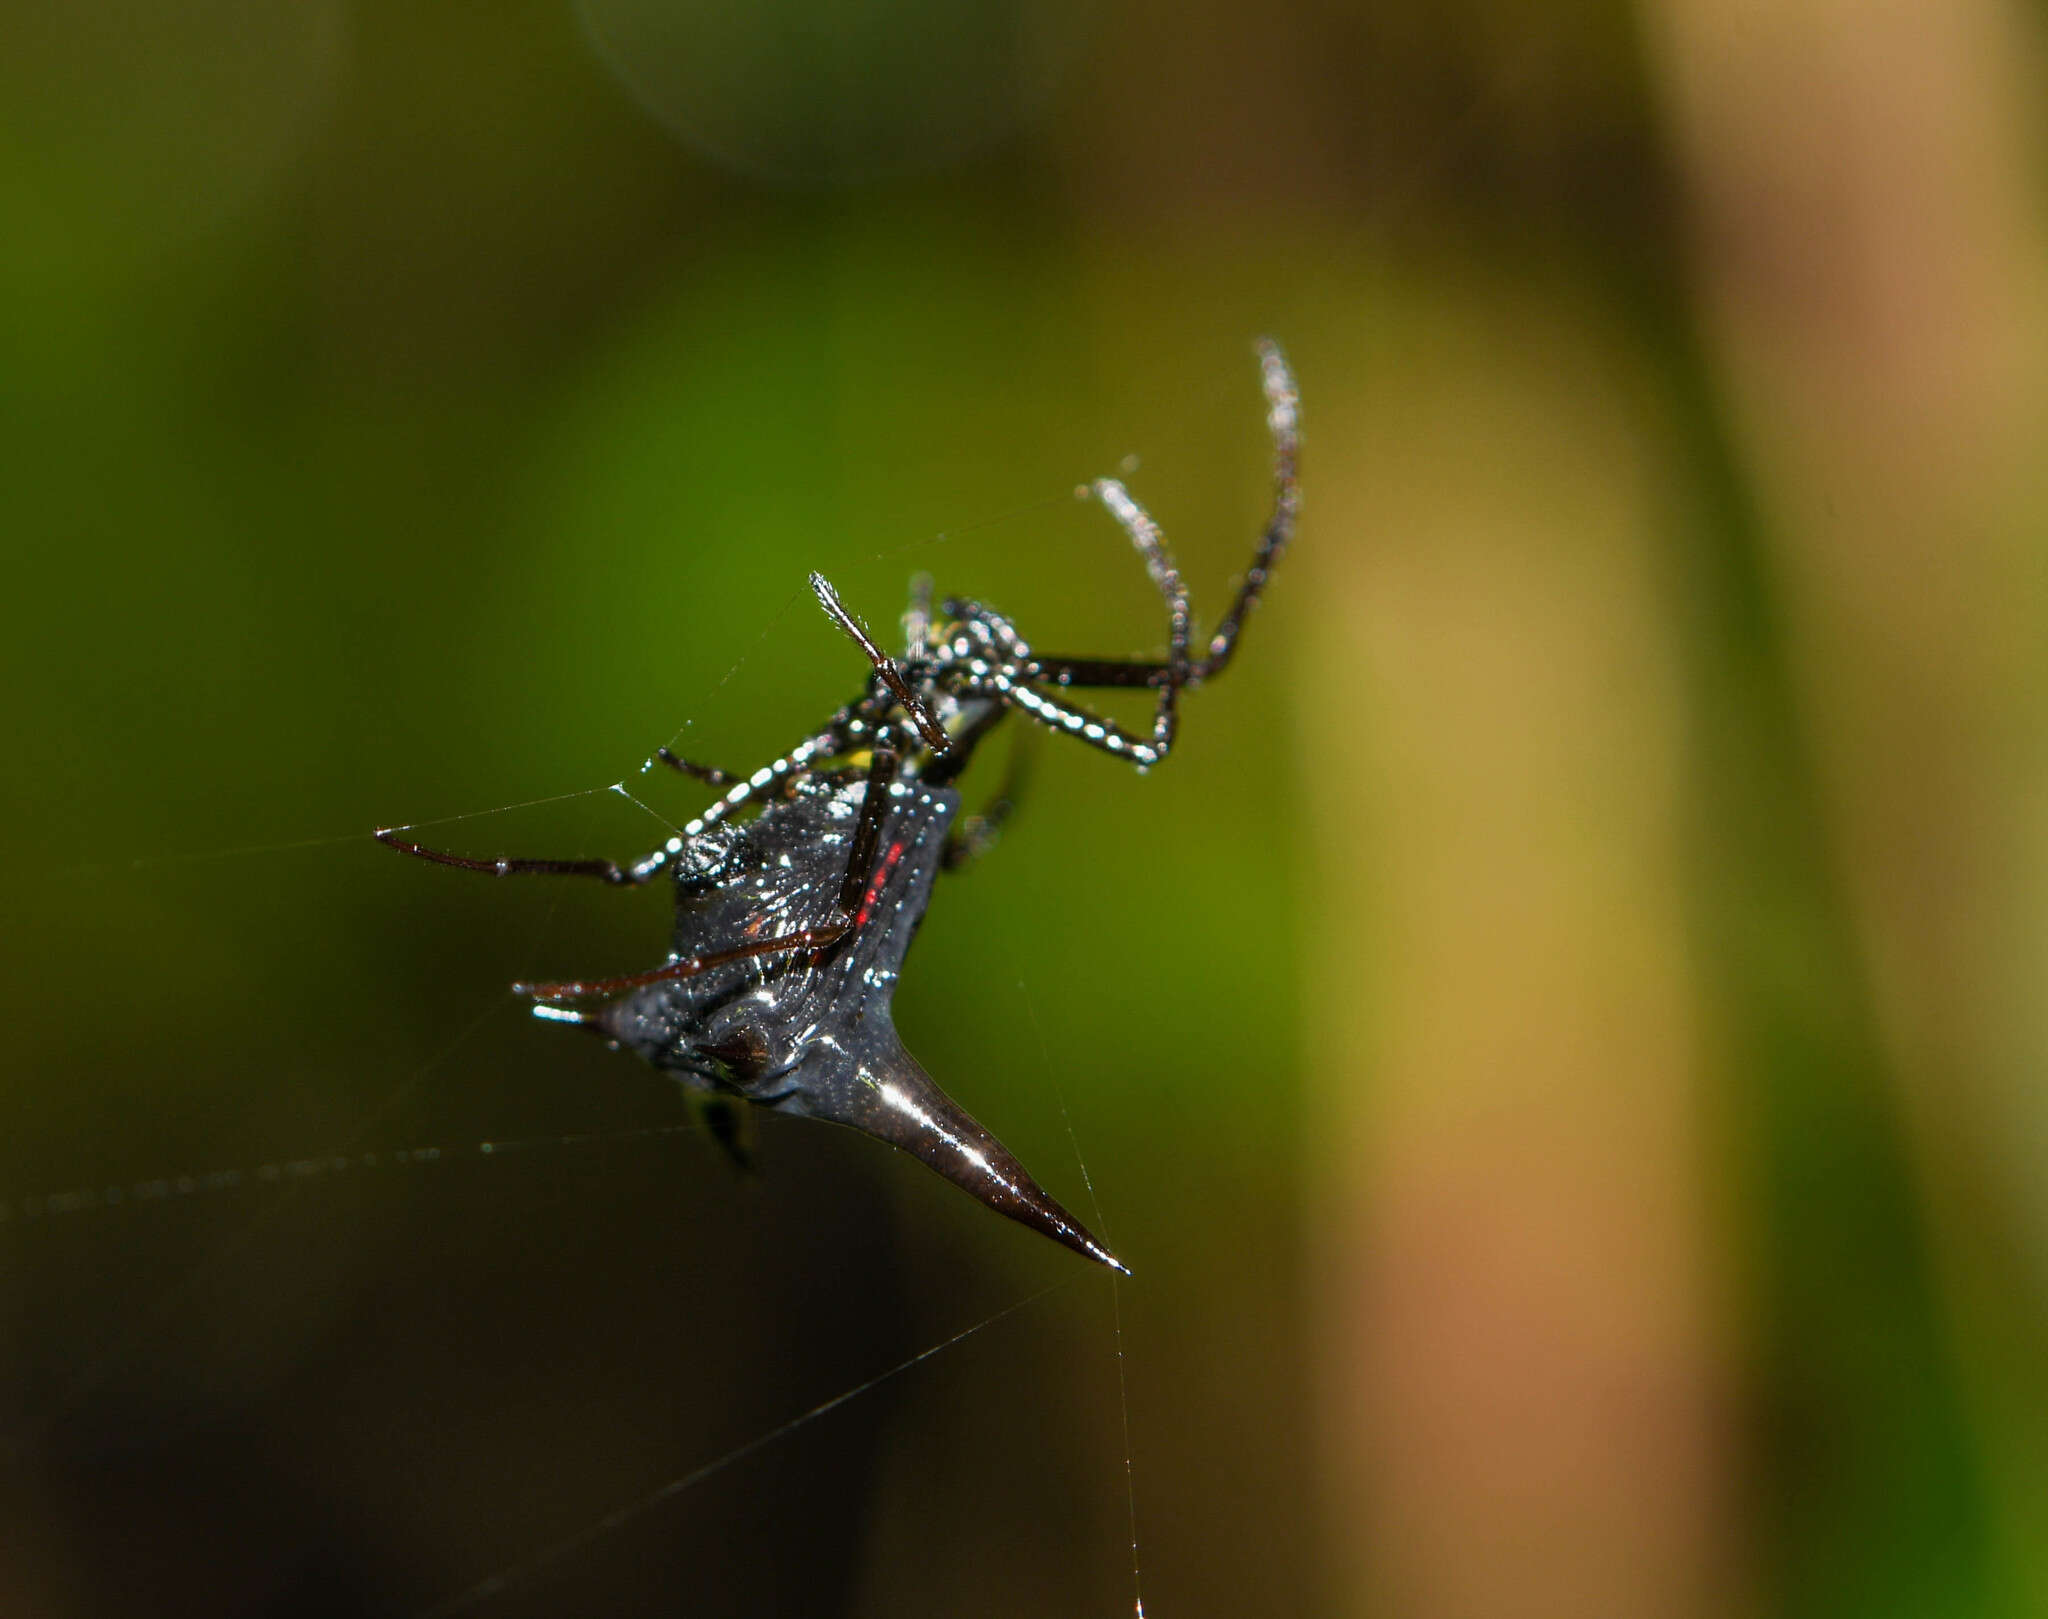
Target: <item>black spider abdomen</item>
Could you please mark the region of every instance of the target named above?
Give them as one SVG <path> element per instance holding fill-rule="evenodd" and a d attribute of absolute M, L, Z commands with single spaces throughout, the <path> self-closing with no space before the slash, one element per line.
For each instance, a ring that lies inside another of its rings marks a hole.
<path fill-rule="evenodd" d="M 840 884 L 868 786 L 862 776 L 820 776 L 742 825 L 721 825 L 713 879 L 695 875 L 706 862 L 680 862 L 671 959 L 676 960 L 849 921 L 846 935 L 824 950 L 790 950 L 736 961 L 642 988 L 603 1010 L 601 1028 L 608 1037 L 690 1086 L 728 1091 L 806 1112 L 791 1083 L 806 1061 L 830 1052 L 849 1053 L 874 1039 L 895 1040 L 887 1009 L 901 963 L 927 907 L 949 827 L 960 807 L 957 791 L 909 782 L 890 783 L 892 805 L 881 823 L 872 870 L 850 920 L 839 910 Z"/>

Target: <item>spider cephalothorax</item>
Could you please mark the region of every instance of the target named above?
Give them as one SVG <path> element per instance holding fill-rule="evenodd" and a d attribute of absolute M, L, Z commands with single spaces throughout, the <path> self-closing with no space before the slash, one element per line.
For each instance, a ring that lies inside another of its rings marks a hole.
<path fill-rule="evenodd" d="M 935 626 L 928 579 L 914 586 L 901 661 L 884 654 L 819 574 L 810 579 L 821 606 L 870 661 L 865 691 L 778 759 L 743 778 L 660 751 L 663 762 L 722 791 L 713 804 L 654 852 L 626 867 L 605 859 L 475 859 L 430 849 L 385 830 L 376 835 L 397 849 L 443 864 L 495 874 L 581 874 L 628 886 L 670 871 L 677 898 L 673 945 L 665 965 L 627 977 L 516 986 L 542 1018 L 583 1026 L 667 1072 L 715 1109 L 739 1101 L 847 1125 L 907 1150 L 993 1208 L 1116 1270 L 1125 1267 L 1030 1177 L 1001 1144 L 945 1095 L 902 1046 L 890 1014 L 895 981 L 939 874 L 985 850 L 1012 806 L 1009 794 L 962 821 L 954 783 L 980 743 L 1012 711 L 1143 768 L 1168 756 L 1176 734 L 1179 694 L 1219 674 L 1291 533 L 1298 508 L 1296 387 L 1276 346 L 1259 346 L 1275 460 L 1275 505 L 1229 611 L 1196 656 L 1187 591 L 1159 529 L 1114 479 L 1093 487 L 1138 550 L 1168 609 L 1168 653 L 1157 662 L 1039 655 L 1003 615 L 975 601 L 947 600 Z M 1144 688 L 1156 694 L 1150 733 L 1131 732 L 1069 701 L 1075 688 Z"/>

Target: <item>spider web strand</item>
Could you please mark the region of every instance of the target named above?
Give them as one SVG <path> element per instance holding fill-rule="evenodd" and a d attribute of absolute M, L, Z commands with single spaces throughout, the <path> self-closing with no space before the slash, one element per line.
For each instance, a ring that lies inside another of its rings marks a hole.
<path fill-rule="evenodd" d="M 418 1615 L 416 1619 L 435 1619 L 466 1610 L 518 1586 L 733 1465 L 770 1446 L 799 1429 L 1060 1290 L 1075 1284 L 1071 1280 L 1052 1284 L 948 1336 L 891 1367 L 819 1403 L 707 1463 L 665 1483 L 640 1498 L 605 1515 L 591 1525 L 494 1574 Z"/>

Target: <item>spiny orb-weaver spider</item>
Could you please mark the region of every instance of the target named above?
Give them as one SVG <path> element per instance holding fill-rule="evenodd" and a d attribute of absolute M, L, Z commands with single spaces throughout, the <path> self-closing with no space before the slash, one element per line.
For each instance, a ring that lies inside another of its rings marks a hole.
<path fill-rule="evenodd" d="M 1297 387 L 1277 346 L 1258 347 L 1274 458 L 1274 506 L 1228 612 L 1196 657 L 1188 592 L 1159 528 L 1113 478 L 1092 487 L 1139 553 L 1168 610 L 1169 638 L 1163 662 L 1037 654 L 1004 615 L 976 601 L 947 599 L 935 625 L 928 577 L 914 582 L 903 658 L 885 656 L 819 573 L 809 579 L 821 607 L 873 666 L 864 691 L 782 756 L 744 778 L 659 750 L 664 763 L 717 789 L 721 796 L 661 847 L 629 866 L 604 859 L 472 858 L 431 849 L 384 828 L 375 836 L 395 849 L 439 864 L 496 875 L 575 875 L 635 886 L 669 870 L 677 893 L 672 949 L 665 965 L 623 977 L 515 985 L 539 1017 L 584 1028 L 671 1074 L 701 1101 L 721 1142 L 738 1152 L 738 1101 L 846 1125 L 908 1151 L 994 1209 L 1117 1271 L 1126 1267 L 1035 1182 L 1003 1145 L 950 1099 L 904 1048 L 893 1027 L 890 1003 L 902 961 L 927 907 L 937 873 L 958 867 L 987 848 L 1012 806 L 1008 794 L 958 824 L 957 779 L 978 746 L 1012 711 L 1143 769 L 1166 758 L 1175 740 L 1180 694 L 1220 674 L 1293 531 L 1299 506 Z M 1150 688 L 1157 696 L 1150 734 L 1136 734 L 1073 703 L 1066 693 L 1085 688 Z"/>

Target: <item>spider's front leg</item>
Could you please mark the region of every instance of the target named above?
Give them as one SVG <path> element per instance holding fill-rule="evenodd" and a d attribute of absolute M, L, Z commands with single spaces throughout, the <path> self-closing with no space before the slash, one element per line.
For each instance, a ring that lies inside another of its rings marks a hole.
<path fill-rule="evenodd" d="M 1164 664 L 1119 663 L 1107 660 L 1043 659 L 1029 654 L 1028 648 L 979 677 L 977 687 L 1043 725 L 1145 769 L 1167 758 L 1177 735 L 1179 690 L 1190 681 L 1189 652 L 1192 616 L 1186 586 L 1159 527 L 1116 480 L 1104 479 L 1095 484 L 1095 495 L 1125 529 L 1167 605 L 1169 617 L 1169 656 Z M 1149 687 L 1157 692 L 1151 736 L 1139 735 L 1064 697 L 1041 689 L 1041 681 L 1059 686 Z"/>
<path fill-rule="evenodd" d="M 1167 661 L 1097 659 L 1058 656 L 1038 659 L 1034 678 L 1065 688 L 1197 687 L 1221 672 L 1231 660 L 1246 620 L 1257 604 L 1293 534 L 1300 509 L 1299 467 L 1300 435 L 1298 387 L 1279 347 L 1268 339 L 1258 344 L 1263 392 L 1267 403 L 1267 424 L 1273 447 L 1273 506 L 1231 604 L 1198 660 L 1184 657 Z M 1118 505 L 1117 497 L 1128 500 L 1119 484 L 1107 479 L 1095 485 L 1096 494 L 1115 512 L 1142 552 L 1147 550 L 1147 538 Z M 1068 705 L 1053 705 L 1040 719 L 1055 728 L 1079 728 L 1067 719 Z"/>

